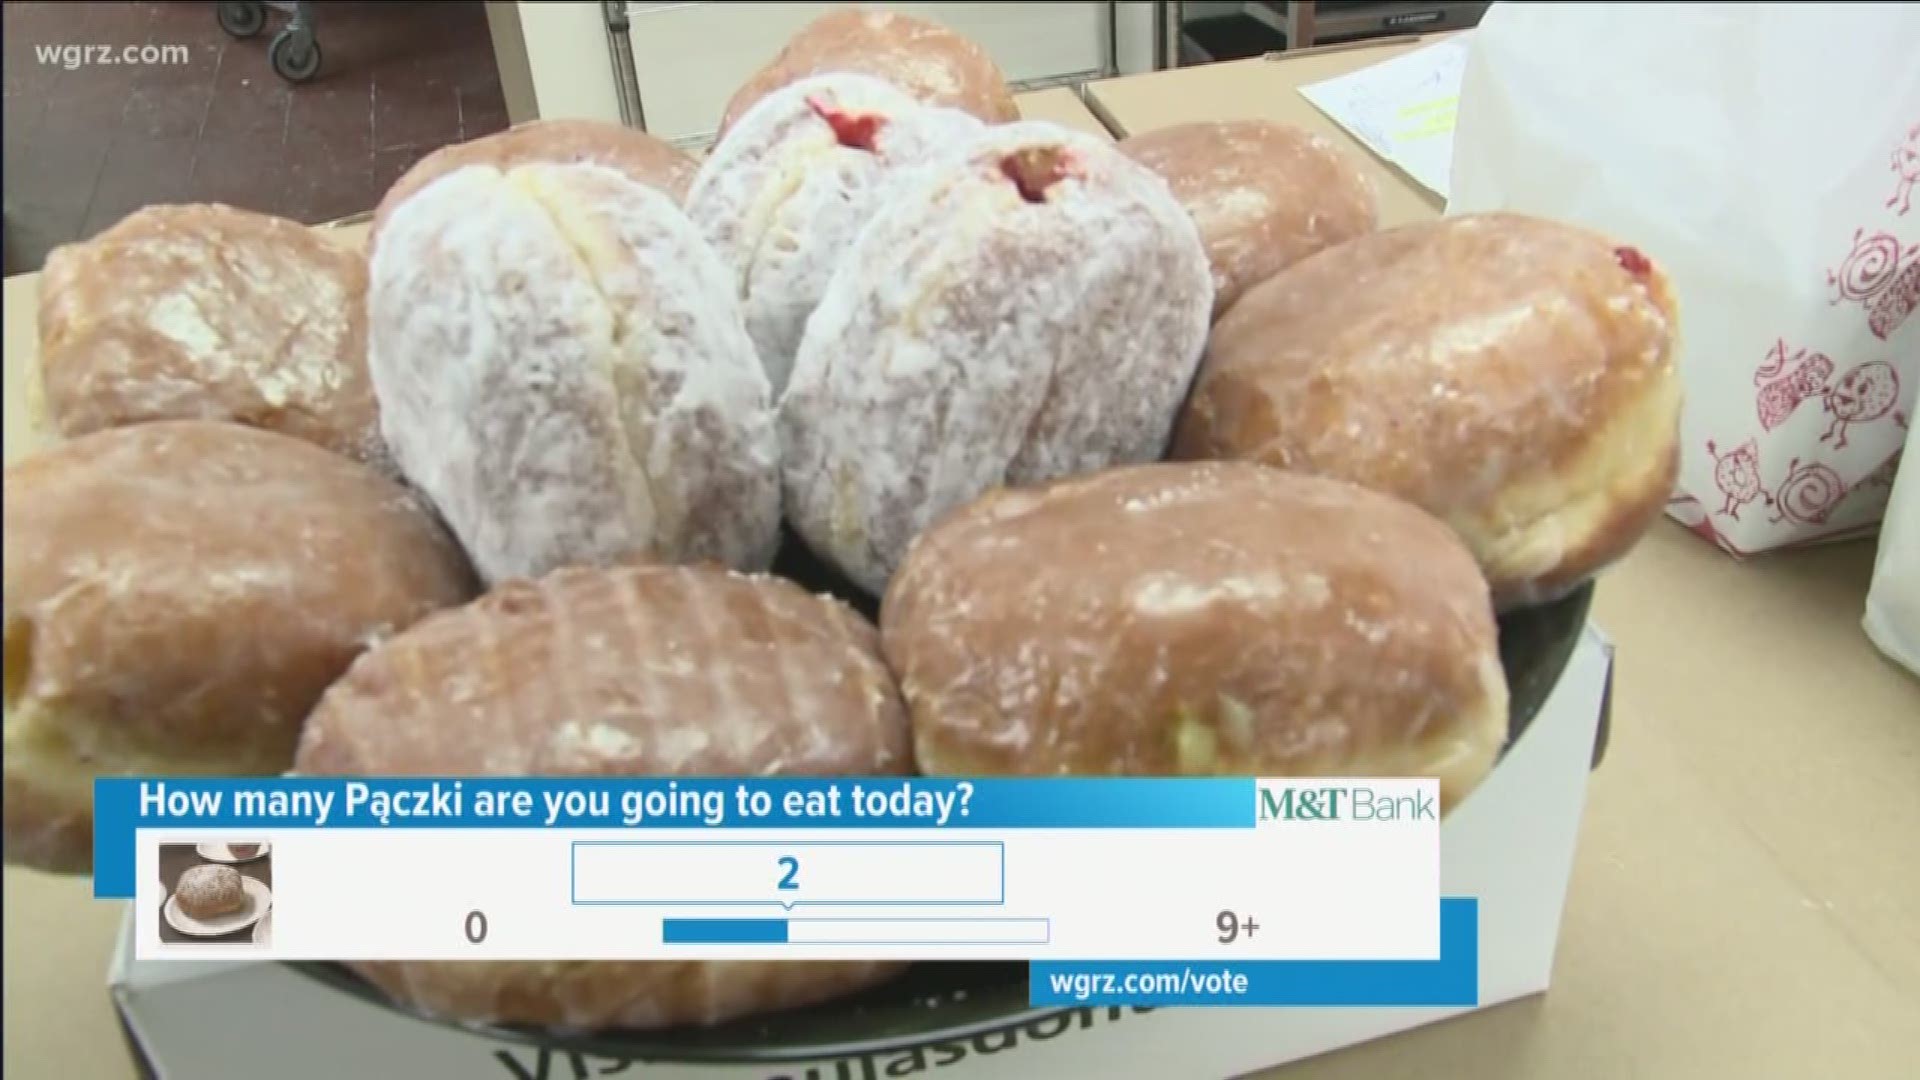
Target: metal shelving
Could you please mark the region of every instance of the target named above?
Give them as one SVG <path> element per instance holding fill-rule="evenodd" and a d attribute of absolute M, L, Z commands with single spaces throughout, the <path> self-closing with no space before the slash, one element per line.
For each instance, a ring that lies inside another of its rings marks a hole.
<path fill-rule="evenodd" d="M 835 5 L 825 4 L 634 3 L 627 0 L 602 0 L 600 7 L 622 121 L 692 150 L 704 147 L 712 141 L 711 118 L 717 118 L 728 93 L 781 45 L 785 33 Z M 1120 5 L 1114 0 L 1003 5 L 972 3 L 896 5 L 972 33 L 999 60 L 1015 93 L 1072 85 L 1120 75 Z M 688 58 L 704 50 L 709 58 L 697 63 Z M 1162 47 L 1156 32 L 1152 47 L 1157 59 Z"/>
<path fill-rule="evenodd" d="M 1259 0 L 1235 5 L 1162 3 L 1166 33 L 1180 42 L 1178 49 L 1168 49 L 1170 64 L 1187 64 L 1217 59 L 1207 47 L 1188 33 L 1189 13 L 1199 8 L 1213 18 L 1237 14 L 1253 21 L 1275 36 L 1275 50 L 1290 50 L 1372 37 L 1464 29 L 1476 25 L 1491 3 L 1487 0 L 1460 2 L 1453 0 L 1374 0 Z"/>

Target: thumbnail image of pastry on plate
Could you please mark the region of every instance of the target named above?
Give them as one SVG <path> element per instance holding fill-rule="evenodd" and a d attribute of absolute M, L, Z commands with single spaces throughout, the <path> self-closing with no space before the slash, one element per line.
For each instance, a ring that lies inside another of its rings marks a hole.
<path fill-rule="evenodd" d="M 161 844 L 158 869 L 168 895 L 162 906 L 159 932 L 162 943 L 264 944 L 266 921 L 272 906 L 270 845 L 254 839 L 193 844 Z"/>

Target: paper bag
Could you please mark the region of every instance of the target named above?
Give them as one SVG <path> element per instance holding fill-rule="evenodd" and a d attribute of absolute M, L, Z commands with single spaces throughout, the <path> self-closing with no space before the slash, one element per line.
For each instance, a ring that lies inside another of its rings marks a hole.
<path fill-rule="evenodd" d="M 1680 473 L 1668 513 L 1735 555 L 1868 532 L 1881 518 L 1920 380 L 1920 33 L 1920 4 L 1499 4 L 1490 9 L 1474 36 L 1461 89 L 1448 213 L 1511 209 L 1586 224 L 1643 249 L 1668 270 L 1678 296 L 1681 369 L 1686 393 Z"/>
<path fill-rule="evenodd" d="M 1886 508 L 1864 622 L 1867 635 L 1884 653 L 1920 676 L 1920 464 L 1898 475 Z M 1905 456 L 1920 463 L 1920 436 L 1909 432 Z"/>

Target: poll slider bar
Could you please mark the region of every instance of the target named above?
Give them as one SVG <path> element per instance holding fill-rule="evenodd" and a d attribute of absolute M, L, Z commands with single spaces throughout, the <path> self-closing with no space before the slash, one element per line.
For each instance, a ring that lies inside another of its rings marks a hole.
<path fill-rule="evenodd" d="M 1043 945 L 1049 943 L 1050 921 L 1044 918 L 907 918 L 884 919 L 864 918 L 670 918 L 662 921 L 662 938 L 666 944 L 699 944 L 708 945 L 822 943 L 864 945 L 876 944 L 925 945 L 975 944 L 998 945 Z"/>

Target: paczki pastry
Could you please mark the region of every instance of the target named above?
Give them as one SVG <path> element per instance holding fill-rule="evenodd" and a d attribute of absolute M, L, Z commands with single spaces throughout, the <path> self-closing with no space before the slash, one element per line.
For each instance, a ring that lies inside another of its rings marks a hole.
<path fill-rule="evenodd" d="M 1260 119 L 1180 124 L 1148 131 L 1121 141 L 1121 151 L 1161 175 L 1192 216 L 1207 247 L 1215 282 L 1214 314 L 1217 319 L 1247 289 L 1311 254 L 1375 230 L 1378 221 L 1375 192 L 1361 166 L 1323 137 L 1299 127 Z"/>
<path fill-rule="evenodd" d="M 474 581 L 462 555 L 413 493 L 366 467 L 293 438 L 233 424 L 201 421 L 165 421 L 103 431 L 64 443 L 6 468 L 4 489 L 4 826 L 6 860 L 52 870 L 84 872 L 92 863 L 92 780 L 113 775 L 275 775 L 290 765 L 300 725 L 324 689 L 373 641 L 473 595 Z"/>
<path fill-rule="evenodd" d="M 1514 213 L 1468 215 L 1375 233 L 1314 255 L 1249 291 L 1217 325 L 1176 438 L 1175 455 L 1183 459 L 1233 458 L 1353 481 L 1407 499 L 1451 523 L 1478 557 L 1501 609 L 1560 598 L 1627 551 L 1664 508 L 1676 469 L 1681 390 L 1674 357 L 1676 306 L 1667 278 L 1643 253 L 1585 229 Z"/>
<path fill-rule="evenodd" d="M 1437 777 L 1443 806 L 1456 805 L 1490 769 L 1507 735 L 1507 694 L 1487 588 L 1471 556 L 1443 523 L 1396 499 L 1349 484 L 1234 462 L 1142 465 L 984 497 L 951 515 L 918 538 L 886 595 L 882 612 L 883 652 L 899 679 L 914 727 L 918 765 L 929 775 L 1177 775 Z"/>
<path fill-rule="evenodd" d="M 856 240 L 809 322 L 779 414 L 789 520 L 811 548 L 877 596 L 912 537 L 941 514 L 1003 483 L 1024 484 L 1159 457 L 1206 340 L 1212 292 L 1210 273 L 1196 228 L 1158 177 L 1099 140 L 1040 121 L 995 127 L 901 185 Z"/>
<path fill-rule="evenodd" d="M 174 896 L 181 913 L 196 919 L 208 919 L 237 913 L 247 905 L 241 874 L 227 865 L 203 864 L 190 867 L 181 874 Z"/>
<path fill-rule="evenodd" d="M 882 9 L 843 7 L 826 12 L 802 28 L 767 65 L 750 77 L 728 102 L 717 133 L 722 138 L 759 99 L 801 78 L 831 72 L 854 72 L 887 80 L 923 103 L 960 109 L 992 125 L 1019 119 L 1019 109 L 1001 71 L 983 48 L 945 26 L 911 15 Z"/>
<path fill-rule="evenodd" d="M 979 121 L 957 110 L 922 106 L 889 84 L 864 75 L 835 73 L 802 79 L 761 99 L 703 161 L 686 201 L 688 213 L 733 272 L 746 322 L 776 399 L 784 389 L 807 320 L 844 255 L 900 173 L 968 140 L 983 128 Z"/>
<path fill-rule="evenodd" d="M 530 163 L 586 163 L 608 167 L 635 181 L 658 189 L 677 202 L 683 200 L 698 164 L 688 153 L 648 133 L 622 125 L 586 119 L 560 118 L 527 121 L 497 133 L 434 150 L 411 167 L 385 194 L 377 207 L 368 242 L 374 246 L 394 208 L 439 178 L 466 166 L 483 165 L 503 170 Z"/>
<path fill-rule="evenodd" d="M 49 420 L 67 438 L 134 423 L 173 419 L 229 420 L 286 434 L 389 470 L 367 374 L 364 329 L 365 259 L 361 254 L 292 221 L 217 204 L 142 208 L 90 240 L 58 247 L 48 257 L 40 283 L 40 365 Z"/>
<path fill-rule="evenodd" d="M 372 263 L 369 361 L 388 441 L 404 474 L 433 500 L 488 582 L 536 576 L 556 567 L 646 558 L 760 568 L 771 562 L 779 529 L 778 447 L 768 384 L 747 334 L 727 270 L 668 196 L 600 166 L 529 164 L 505 171 L 475 165 L 442 177 L 393 212 Z"/>
<path fill-rule="evenodd" d="M 879 656 L 875 630 L 845 605 L 776 578 L 710 569 L 653 566 L 562 570 L 537 581 L 508 583 L 465 607 L 429 618 L 362 659 L 326 695 L 306 726 L 295 769 L 306 776 L 472 775 L 581 777 L 902 775 L 912 771 L 910 735 L 894 681 Z M 545 1025 L 581 1030 L 705 1023 L 829 998 L 878 982 L 905 967 L 891 962 L 368 962 L 354 966 L 390 996 L 420 1010 L 464 1021 Z"/>

